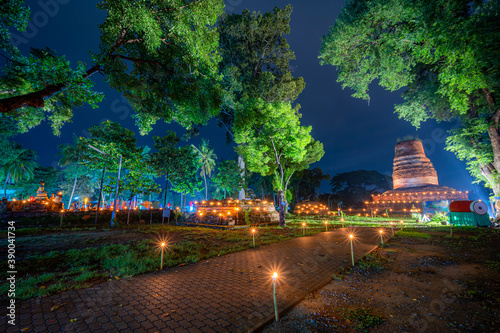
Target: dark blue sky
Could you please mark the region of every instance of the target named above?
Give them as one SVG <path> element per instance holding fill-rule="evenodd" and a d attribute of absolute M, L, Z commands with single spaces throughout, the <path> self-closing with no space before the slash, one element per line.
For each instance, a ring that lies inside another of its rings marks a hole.
<path fill-rule="evenodd" d="M 394 105 L 401 102 L 400 93 L 390 93 L 376 86 L 372 86 L 370 106 L 366 101 L 352 98 L 350 89 L 342 90 L 340 84 L 336 82 L 335 68 L 331 66 L 321 66 L 318 60 L 321 38 L 333 24 L 345 1 L 303 0 L 291 2 L 294 9 L 291 24 L 291 33 L 287 39 L 297 58 L 292 64 L 295 76 L 303 76 L 307 86 L 297 101 L 301 106 L 303 125 L 313 125 L 313 137 L 324 143 L 325 157 L 312 167 L 318 166 L 331 175 L 341 172 L 364 169 L 391 174 L 394 149 L 397 139 L 412 134 L 423 140 L 427 155 L 434 164 L 441 184 L 464 190 L 473 191 L 472 180 L 465 168 L 465 164 L 457 160 L 453 154 L 444 150 L 445 133 L 453 125 L 446 123 L 427 122 L 418 131 L 408 123 L 398 119 L 394 112 Z M 56 0 L 60 8 L 47 10 L 40 6 L 40 2 L 30 1 L 34 21 L 25 33 L 20 34 L 20 48 L 26 51 L 30 47 L 51 48 L 67 56 L 74 66 L 78 60 L 90 64 L 90 52 L 98 49 L 100 31 L 97 26 L 104 21 L 104 13 L 95 8 L 97 1 Z M 73 133 L 82 136 L 87 128 L 106 119 L 112 120 L 137 131 L 131 115 L 132 111 L 119 93 L 109 88 L 99 75 L 95 75 L 96 89 L 105 93 L 105 98 L 96 111 L 87 106 L 74 110 L 73 122 L 64 126 L 60 137 L 54 136 L 46 123 L 15 139 L 24 146 L 37 151 L 41 165 L 54 165 L 57 161 L 57 145 L 70 141 Z M 216 121 L 211 121 L 191 143 L 198 144 L 203 137 L 209 139 L 219 157 L 231 158 L 235 155 L 232 146 L 225 145 L 225 132 L 217 126 Z M 290 2 L 278 0 L 226 0 L 226 12 L 238 13 L 247 8 L 252 11 L 266 12 L 277 6 L 282 8 Z M 173 129 L 181 136 L 185 131 L 177 125 L 159 122 L 148 136 L 138 136 L 139 144 L 152 146 L 152 135 L 165 135 L 166 130 Z M 321 191 L 327 192 L 330 187 L 324 184 Z"/>

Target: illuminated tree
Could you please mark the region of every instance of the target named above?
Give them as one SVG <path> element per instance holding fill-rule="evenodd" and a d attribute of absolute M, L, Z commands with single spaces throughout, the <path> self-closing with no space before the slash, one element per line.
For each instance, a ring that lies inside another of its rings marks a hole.
<path fill-rule="evenodd" d="M 236 113 L 234 126 L 235 132 L 235 141 L 238 145 L 237 152 L 244 157 L 249 170 L 264 175 L 276 174 L 278 199 L 280 219 L 280 226 L 286 226 L 285 217 L 285 210 L 287 205 L 284 194 L 286 193 L 290 179 L 294 172 L 309 167 L 309 164 L 318 161 L 324 154 L 321 143 L 313 140 L 310 134 L 311 127 L 301 126 L 299 121 L 300 115 L 297 108 L 293 109 L 290 103 L 281 102 L 267 103 L 261 99 L 251 99 Z"/>

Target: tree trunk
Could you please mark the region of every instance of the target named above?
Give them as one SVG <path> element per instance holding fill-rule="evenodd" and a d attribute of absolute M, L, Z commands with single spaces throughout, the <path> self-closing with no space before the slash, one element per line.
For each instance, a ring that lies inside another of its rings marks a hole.
<path fill-rule="evenodd" d="M 245 163 L 243 158 L 240 154 L 238 157 L 238 165 L 242 171 L 241 172 L 241 177 L 244 182 L 245 180 Z M 244 200 L 246 197 L 245 189 L 243 188 L 239 191 L 238 195 L 238 199 L 240 200 Z"/>
<path fill-rule="evenodd" d="M 4 193 L 4 197 L 7 198 L 6 191 L 8 183 L 8 182 L 10 175 L 10 171 L 6 176 L 5 182 Z"/>
<path fill-rule="evenodd" d="M 129 204 L 127 218 L 127 225 L 129 225 L 130 215 L 131 210 L 132 206 L 132 203 L 133 197 L 129 200 Z"/>
<path fill-rule="evenodd" d="M 75 178 L 73 188 L 69 199 L 68 208 L 69 209 L 71 208 L 71 204 L 75 189 L 77 181 L 77 176 L 75 176 Z"/>
<path fill-rule="evenodd" d="M 285 209 L 284 194 L 283 190 L 278 190 L 278 194 L 279 214 L 279 223 L 280 227 L 286 227 L 285 214 Z"/>
<path fill-rule="evenodd" d="M 493 190 L 495 197 L 495 207 L 500 207 L 500 145 L 500 140 L 499 127 L 497 122 L 494 122 L 494 124 L 488 128 L 488 132 L 490 139 L 492 147 L 494 160 L 493 163 L 494 170 L 491 177 L 489 178 L 491 186 Z M 500 222 L 500 210 L 497 208 L 495 219 Z"/>

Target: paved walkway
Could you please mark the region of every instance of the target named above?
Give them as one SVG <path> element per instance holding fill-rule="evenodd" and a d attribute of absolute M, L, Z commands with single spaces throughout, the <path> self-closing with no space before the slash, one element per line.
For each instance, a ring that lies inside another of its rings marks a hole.
<path fill-rule="evenodd" d="M 345 228 L 290 240 L 210 259 L 191 265 L 170 268 L 165 270 L 128 279 L 103 283 L 91 288 L 77 290 L 17 303 L 17 327 L 9 327 L 9 332 L 17 332 L 23 329 L 27 332 L 245 332 L 258 328 L 274 317 L 271 274 L 276 270 L 279 275 L 277 288 L 279 312 L 283 312 L 329 281 L 336 270 L 350 264 L 350 249 Z M 354 246 L 356 257 L 360 257 L 375 248 L 381 237 L 374 228 L 353 228 L 356 234 Z M 0 319 L 0 327 L 5 327 L 5 316 Z"/>

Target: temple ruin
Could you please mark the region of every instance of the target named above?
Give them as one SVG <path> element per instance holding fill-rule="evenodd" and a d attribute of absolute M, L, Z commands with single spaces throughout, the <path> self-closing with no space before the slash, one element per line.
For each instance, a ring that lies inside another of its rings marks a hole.
<path fill-rule="evenodd" d="M 426 157 L 423 146 L 421 141 L 415 140 L 409 140 L 398 143 L 395 147 L 395 156 L 393 166 L 393 190 L 387 191 L 382 194 L 373 196 L 373 202 L 366 202 L 367 208 L 372 209 L 377 212 L 381 213 L 385 211 L 399 214 L 422 213 L 426 202 L 462 200 L 468 200 L 468 191 L 462 192 L 446 186 L 439 185 L 437 173 L 430 159 Z"/>

